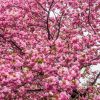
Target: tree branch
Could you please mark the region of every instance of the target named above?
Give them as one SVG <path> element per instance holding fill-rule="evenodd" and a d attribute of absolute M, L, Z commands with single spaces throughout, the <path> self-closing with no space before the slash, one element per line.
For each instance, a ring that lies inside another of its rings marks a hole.
<path fill-rule="evenodd" d="M 47 18 L 46 22 L 47 26 L 48 38 L 50 40 L 52 38 L 49 27 L 49 21 L 50 11 L 53 4 L 54 0 L 52 0 L 51 4 L 50 5 L 48 12 L 47 10 L 48 14 L 47 12 Z"/>
<path fill-rule="evenodd" d="M 56 40 L 58 39 L 61 27 L 61 23 L 63 15 L 63 12 L 58 23 L 58 30 Z"/>
<path fill-rule="evenodd" d="M 50 5 L 49 10 L 45 9 L 40 2 L 37 1 L 39 0 L 35 0 L 37 3 L 43 10 L 47 12 L 46 25 L 46 29 L 48 34 L 48 38 L 49 40 L 54 37 L 51 36 L 49 25 L 49 21 L 50 11 L 54 2 L 54 0 L 52 0 L 51 4 Z"/>
<path fill-rule="evenodd" d="M 98 78 L 99 78 L 100 74 L 100 72 L 99 72 L 94 80 L 91 84 L 92 85 L 94 85 L 96 83 Z"/>
<path fill-rule="evenodd" d="M 38 4 L 44 11 L 48 12 L 42 5 L 42 4 L 37 1 L 39 0 L 35 0 Z"/>
<path fill-rule="evenodd" d="M 19 49 L 20 54 L 23 55 L 25 54 L 22 49 L 22 48 L 17 45 L 16 42 L 15 42 L 12 40 L 8 41 L 12 43 L 11 44 L 17 48 L 18 51 Z"/>
<path fill-rule="evenodd" d="M 21 55 L 25 54 L 21 48 L 12 40 L 7 41 L 7 40 L 2 33 L 1 35 L 0 33 L 0 37 L 5 41 L 9 42 L 10 43 L 17 48 L 17 51 L 18 49 Z"/>
<path fill-rule="evenodd" d="M 27 93 L 38 92 L 40 92 L 44 90 L 40 88 L 39 89 L 35 89 L 27 90 Z"/>
<path fill-rule="evenodd" d="M 90 0 L 89 1 L 88 6 L 89 4 L 89 10 L 88 19 L 88 23 L 89 25 L 92 29 L 94 33 L 95 35 L 96 33 L 96 32 L 91 24 L 90 19 L 91 15 L 90 17 L 91 13 L 91 9 L 90 2 L 91 4 Z"/>

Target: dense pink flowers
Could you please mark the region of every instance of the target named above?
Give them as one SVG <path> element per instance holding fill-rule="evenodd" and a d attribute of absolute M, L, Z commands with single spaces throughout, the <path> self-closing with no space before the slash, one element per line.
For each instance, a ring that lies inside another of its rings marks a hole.
<path fill-rule="evenodd" d="M 99 0 L 58 0 L 0 0 L 0 100 L 25 100 L 67 100 L 74 99 L 85 100 L 89 100 L 88 95 L 92 95 L 92 98 L 99 100 L 98 91 L 98 87 L 94 87 L 94 83 L 91 82 L 96 79 L 97 74 L 93 74 L 93 76 L 87 84 L 87 88 L 80 86 L 80 78 L 85 77 L 91 73 L 90 68 L 91 65 L 95 65 L 100 63 L 100 37 L 99 32 L 100 34 L 99 11 Z M 86 69 L 82 74 L 81 71 L 84 67 Z M 93 95 L 91 94 L 96 93 Z"/>

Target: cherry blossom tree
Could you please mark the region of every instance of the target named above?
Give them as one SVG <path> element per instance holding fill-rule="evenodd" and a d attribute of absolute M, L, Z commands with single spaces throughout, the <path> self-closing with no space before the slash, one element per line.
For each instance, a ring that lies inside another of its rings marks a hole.
<path fill-rule="evenodd" d="M 100 63 L 100 8 L 99 10 L 100 4 L 100 0 L 0 0 L 0 100 L 100 100 L 100 89 L 99 85 L 100 84 L 96 85 L 97 80 L 100 76 L 100 72 L 97 71 L 92 73 L 92 77 L 88 80 L 86 88 L 80 84 L 80 78 L 89 76 L 91 72 L 91 65 L 96 65 Z M 85 72 L 81 73 L 81 70 L 85 68 Z"/>

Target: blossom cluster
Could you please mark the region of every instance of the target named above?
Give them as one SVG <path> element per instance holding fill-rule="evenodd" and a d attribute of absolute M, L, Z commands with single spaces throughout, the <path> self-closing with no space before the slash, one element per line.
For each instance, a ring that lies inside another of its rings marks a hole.
<path fill-rule="evenodd" d="M 75 98 L 81 100 L 88 100 L 92 98 L 95 100 L 100 100 L 98 87 L 94 87 L 90 85 L 86 90 L 80 86 L 80 77 L 85 76 L 81 73 L 81 69 L 85 67 L 86 69 L 86 73 L 89 73 L 90 66 L 100 63 L 100 44 L 99 15 L 100 15 L 99 11 L 100 1 L 98 0 L 46 0 L 0 0 L 0 100 L 59 100 L 69 100 Z M 77 90 L 76 95 L 78 95 L 73 97 L 73 92 Z M 87 89 L 90 96 L 85 95 Z M 55 15 L 49 16 L 51 12 Z M 56 8 L 59 13 L 55 12 Z M 87 35 L 85 34 L 87 31 Z"/>

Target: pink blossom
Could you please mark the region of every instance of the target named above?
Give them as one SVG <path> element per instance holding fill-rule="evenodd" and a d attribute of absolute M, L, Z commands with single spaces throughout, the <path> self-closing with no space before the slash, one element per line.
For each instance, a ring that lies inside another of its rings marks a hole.
<path fill-rule="evenodd" d="M 95 95 L 93 100 L 100 100 L 100 96 L 98 95 L 96 95 L 96 97 Z"/>
<path fill-rule="evenodd" d="M 70 96 L 65 93 L 67 92 L 61 92 L 60 95 L 59 100 L 69 100 Z"/>

